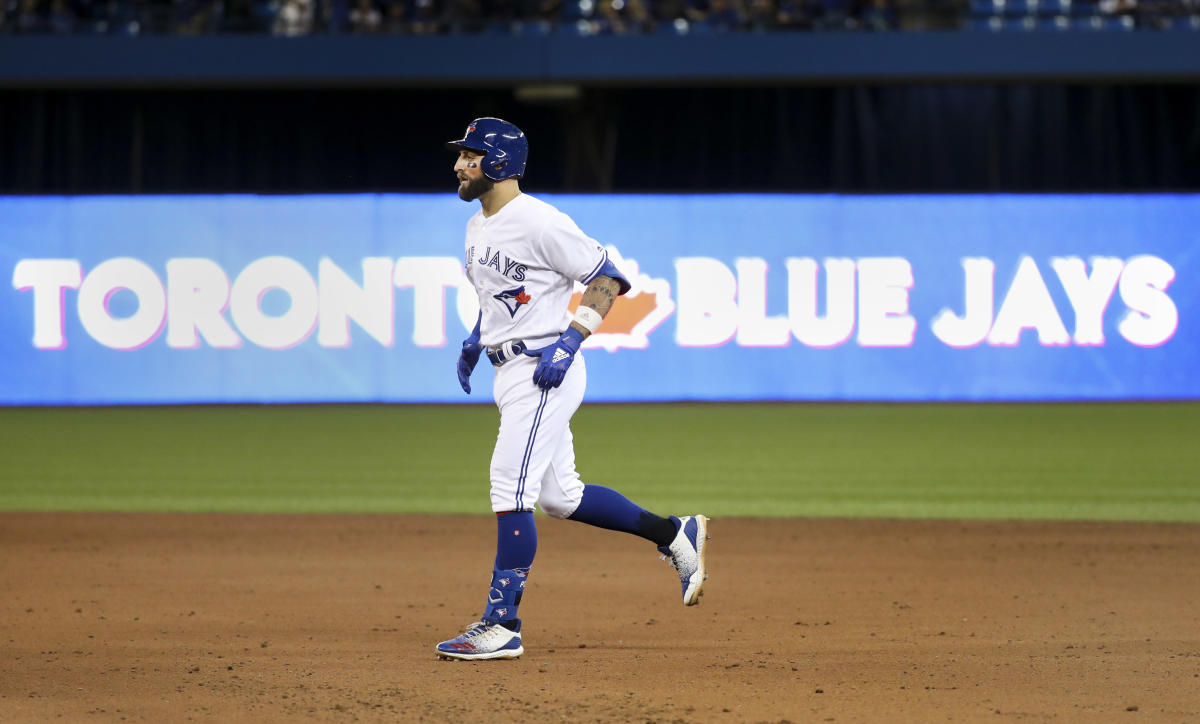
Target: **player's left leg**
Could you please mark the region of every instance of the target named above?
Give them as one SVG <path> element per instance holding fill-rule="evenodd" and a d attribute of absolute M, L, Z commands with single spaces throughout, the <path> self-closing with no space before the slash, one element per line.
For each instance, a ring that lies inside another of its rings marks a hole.
<path fill-rule="evenodd" d="M 472 623 L 463 634 L 438 644 L 436 648 L 438 655 L 444 658 L 471 660 L 516 658 L 524 653 L 518 610 L 524 593 L 526 580 L 536 554 L 537 533 L 532 511 L 505 511 L 496 514 L 497 528 L 496 558 L 484 610 L 478 622 Z"/>
<path fill-rule="evenodd" d="M 459 659 L 514 658 L 524 652 L 521 642 L 521 620 L 518 615 L 526 581 L 536 553 L 537 541 L 536 526 L 532 511 L 541 493 L 541 485 L 572 415 L 581 402 L 586 381 L 586 371 L 582 364 L 572 368 L 560 388 L 540 390 L 531 383 L 534 358 L 522 357 L 508 363 L 498 370 L 495 382 L 495 397 L 502 417 L 490 469 L 492 507 L 497 516 L 497 550 L 485 609 L 479 621 L 458 637 L 438 644 L 437 651 L 440 656 Z"/>

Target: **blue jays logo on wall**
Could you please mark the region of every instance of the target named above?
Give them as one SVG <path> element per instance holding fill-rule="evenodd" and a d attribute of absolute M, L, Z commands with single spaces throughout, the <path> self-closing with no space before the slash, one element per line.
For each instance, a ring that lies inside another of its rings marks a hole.
<path fill-rule="evenodd" d="M 522 305 L 528 304 L 532 298 L 525 291 L 524 285 L 516 288 L 503 291 L 495 295 L 494 298 L 500 301 L 510 313 L 510 316 L 514 317 Z"/>

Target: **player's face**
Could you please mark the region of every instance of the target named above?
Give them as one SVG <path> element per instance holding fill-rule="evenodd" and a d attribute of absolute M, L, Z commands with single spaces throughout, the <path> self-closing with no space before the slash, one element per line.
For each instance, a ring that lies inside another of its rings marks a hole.
<path fill-rule="evenodd" d="M 483 175 L 480 165 L 484 155 L 462 149 L 453 169 L 459 181 L 458 193 L 461 199 L 465 201 L 475 200 L 493 188 L 494 182 Z"/>

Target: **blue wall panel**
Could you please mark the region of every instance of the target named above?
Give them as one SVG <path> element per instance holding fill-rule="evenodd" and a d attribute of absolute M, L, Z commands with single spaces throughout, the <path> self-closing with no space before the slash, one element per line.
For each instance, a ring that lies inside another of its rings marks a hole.
<path fill-rule="evenodd" d="M 925 400 L 1200 398 L 1200 337 L 1196 328 L 1200 195 L 956 196 L 545 196 L 574 217 L 585 231 L 606 245 L 636 286 L 589 345 L 590 400 L 776 399 Z M 0 404 L 348 401 L 486 401 L 490 370 L 480 365 L 475 396 L 463 396 L 454 375 L 457 347 L 479 307 L 461 274 L 463 224 L 474 209 L 449 195 L 0 198 Z"/>

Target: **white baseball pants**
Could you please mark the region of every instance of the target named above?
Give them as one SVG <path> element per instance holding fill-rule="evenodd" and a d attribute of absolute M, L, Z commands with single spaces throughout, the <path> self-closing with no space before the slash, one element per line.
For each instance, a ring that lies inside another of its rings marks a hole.
<path fill-rule="evenodd" d="M 495 369 L 494 397 L 500 412 L 500 427 L 490 469 L 492 510 L 496 512 L 533 509 L 536 503 L 549 516 L 564 518 L 574 512 L 582 498 L 584 487 L 576 470 L 572 436 L 569 426 L 570 419 L 581 404 L 586 386 L 586 366 L 582 353 L 577 353 L 560 387 L 543 391 L 531 381 L 539 358 L 523 355 Z"/>

